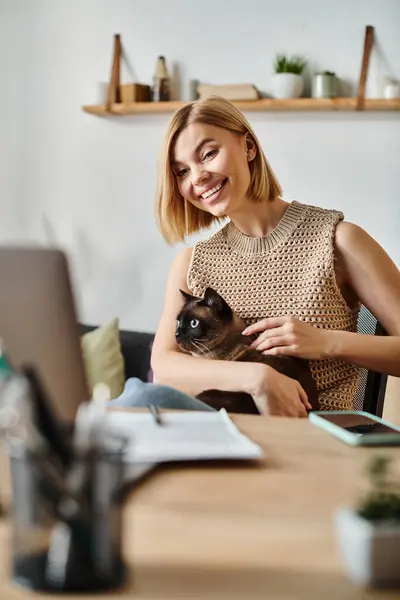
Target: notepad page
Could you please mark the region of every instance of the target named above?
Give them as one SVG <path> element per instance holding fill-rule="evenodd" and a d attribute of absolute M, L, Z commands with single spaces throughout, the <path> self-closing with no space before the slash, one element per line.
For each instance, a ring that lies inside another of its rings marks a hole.
<path fill-rule="evenodd" d="M 147 462 L 153 462 L 224 459 L 248 459 L 261 458 L 263 453 L 260 447 L 239 431 L 224 409 L 218 412 L 200 412 L 195 411 L 181 412 L 161 412 L 162 425 L 158 425 L 151 414 L 146 412 L 110 411 L 107 417 L 108 426 L 120 433 L 128 436 L 130 441 L 125 454 L 126 461 Z"/>

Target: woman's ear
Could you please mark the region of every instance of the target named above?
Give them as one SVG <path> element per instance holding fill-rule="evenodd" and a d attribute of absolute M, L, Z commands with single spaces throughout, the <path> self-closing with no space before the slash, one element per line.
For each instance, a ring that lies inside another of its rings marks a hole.
<path fill-rule="evenodd" d="M 246 141 L 246 145 L 247 157 L 248 162 L 252 161 L 255 157 L 257 153 L 257 147 L 255 142 L 253 138 L 248 134 L 246 134 L 245 141 Z"/>

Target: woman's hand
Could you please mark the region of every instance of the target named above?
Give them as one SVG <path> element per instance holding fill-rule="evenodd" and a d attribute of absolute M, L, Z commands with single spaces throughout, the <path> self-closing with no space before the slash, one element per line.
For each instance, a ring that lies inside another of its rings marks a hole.
<path fill-rule="evenodd" d="M 276 317 L 266 318 L 247 327 L 242 333 L 244 335 L 260 334 L 252 344 L 251 346 L 266 355 L 287 356 L 292 356 L 312 360 L 319 360 L 329 357 L 329 338 L 331 331 L 315 327 L 296 318 L 291 316 L 284 317 Z"/>
<path fill-rule="evenodd" d="M 253 370 L 253 374 L 252 385 L 249 391 L 261 413 L 265 414 L 278 416 L 307 417 L 307 410 L 312 408 L 308 400 L 305 392 L 299 382 L 280 373 L 274 369 L 261 363 L 252 364 Z"/>

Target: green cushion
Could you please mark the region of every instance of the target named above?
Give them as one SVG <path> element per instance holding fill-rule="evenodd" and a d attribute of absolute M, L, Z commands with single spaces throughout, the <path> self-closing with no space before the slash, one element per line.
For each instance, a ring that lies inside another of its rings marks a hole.
<path fill-rule="evenodd" d="M 115 398 L 121 394 L 125 385 L 124 363 L 119 336 L 119 322 L 118 318 L 114 318 L 108 323 L 92 331 L 86 333 L 82 336 L 81 341 L 86 374 L 91 391 L 96 383 L 104 383 L 110 388 L 111 398 Z"/>

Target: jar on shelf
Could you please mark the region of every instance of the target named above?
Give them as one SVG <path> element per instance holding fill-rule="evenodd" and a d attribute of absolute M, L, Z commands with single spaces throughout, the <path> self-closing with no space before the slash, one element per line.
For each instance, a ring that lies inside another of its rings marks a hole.
<path fill-rule="evenodd" d="M 152 100 L 156 102 L 169 101 L 170 97 L 171 83 L 169 73 L 167 68 L 166 61 L 164 56 L 159 56 L 157 60 L 156 65 L 153 81 L 153 87 Z"/>
<path fill-rule="evenodd" d="M 393 78 L 386 75 L 383 80 L 383 97 L 386 99 L 391 99 L 400 98 L 400 82 Z"/>
<path fill-rule="evenodd" d="M 338 93 L 338 81 L 334 72 L 325 71 L 324 72 L 316 73 L 313 78 L 312 83 L 312 98 L 333 98 L 337 97 Z"/>

